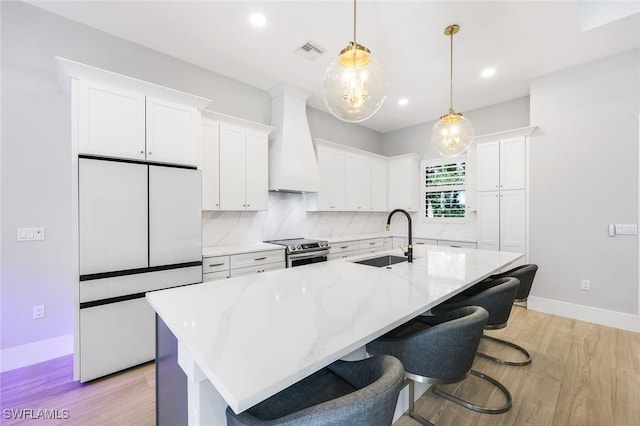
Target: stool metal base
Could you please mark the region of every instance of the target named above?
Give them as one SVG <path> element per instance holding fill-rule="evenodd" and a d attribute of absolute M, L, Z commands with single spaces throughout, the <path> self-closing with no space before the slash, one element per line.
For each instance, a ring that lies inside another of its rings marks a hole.
<path fill-rule="evenodd" d="M 409 385 L 409 404 L 408 415 L 419 423 L 425 426 L 436 426 L 415 412 L 415 400 L 414 402 L 415 394 L 414 385 L 415 381 L 409 378 L 405 378 L 403 385 Z"/>
<path fill-rule="evenodd" d="M 525 355 L 527 359 L 523 361 L 510 361 L 495 357 L 481 352 L 477 352 L 477 356 L 484 358 L 503 365 L 518 366 L 523 366 L 531 364 L 532 360 L 531 356 L 526 349 L 520 346 L 508 341 L 494 337 L 483 334 L 482 338 L 488 339 L 508 346 L 513 348 L 517 350 Z"/>
<path fill-rule="evenodd" d="M 475 376 L 487 381 L 495 386 L 503 393 L 507 400 L 504 406 L 495 408 L 480 406 L 464 400 L 443 391 L 434 386 L 432 388 L 433 393 L 470 410 L 486 414 L 501 414 L 510 410 L 512 406 L 512 396 L 506 387 L 496 380 L 491 377 L 472 369 L 470 373 Z"/>

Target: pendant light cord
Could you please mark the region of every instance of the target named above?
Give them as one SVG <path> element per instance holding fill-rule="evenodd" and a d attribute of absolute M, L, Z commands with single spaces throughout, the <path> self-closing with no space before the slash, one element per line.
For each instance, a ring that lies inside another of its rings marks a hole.
<path fill-rule="evenodd" d="M 453 90 L 453 30 L 450 36 L 450 108 L 449 113 L 452 114 L 453 112 L 452 102 L 453 94 L 452 96 Z"/>
<path fill-rule="evenodd" d="M 353 32 L 353 36 L 354 48 L 357 43 L 356 42 L 356 0 L 354 0 L 353 13 L 353 28 L 354 28 Z"/>

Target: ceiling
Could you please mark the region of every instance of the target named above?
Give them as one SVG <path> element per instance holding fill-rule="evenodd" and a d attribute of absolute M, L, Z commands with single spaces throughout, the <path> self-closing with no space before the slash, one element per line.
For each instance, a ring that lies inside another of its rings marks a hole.
<path fill-rule="evenodd" d="M 446 113 L 449 106 L 449 38 L 442 33 L 446 26 L 456 22 L 462 29 L 454 38 L 454 83 L 453 106 L 458 113 L 527 95 L 530 81 L 540 76 L 640 46 L 640 17 L 636 1 L 625 0 L 619 4 L 583 3 L 576 0 L 534 1 L 384 1 L 360 0 L 357 5 L 357 41 L 370 49 L 384 65 L 388 83 L 388 98 L 376 115 L 361 124 L 381 133 L 433 120 Z M 263 1 L 28 1 L 34 5 L 71 19 L 265 90 L 285 81 L 310 91 L 309 106 L 326 111 L 321 94 L 323 76 L 330 63 L 353 37 L 353 4 L 351 0 L 313 1 Z M 296 50 L 309 41 L 325 50 L 313 61 L 298 54 Z M 263 28 L 251 27 L 248 16 L 259 11 L 267 18 Z M 479 73 L 487 67 L 493 67 L 497 70 L 493 78 L 482 78 Z M 408 104 L 402 107 L 398 105 L 399 98 L 408 98 Z M 595 27 L 581 32 L 581 17 L 583 27 Z"/>

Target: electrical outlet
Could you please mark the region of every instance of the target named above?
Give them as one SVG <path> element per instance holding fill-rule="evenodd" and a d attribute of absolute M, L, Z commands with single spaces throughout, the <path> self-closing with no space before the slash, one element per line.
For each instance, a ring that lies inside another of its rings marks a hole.
<path fill-rule="evenodd" d="M 45 317 L 45 309 L 44 305 L 34 305 L 33 308 L 33 319 L 41 319 Z"/>
<path fill-rule="evenodd" d="M 581 289 L 587 291 L 591 290 L 590 289 L 590 281 L 585 279 L 581 280 Z"/>

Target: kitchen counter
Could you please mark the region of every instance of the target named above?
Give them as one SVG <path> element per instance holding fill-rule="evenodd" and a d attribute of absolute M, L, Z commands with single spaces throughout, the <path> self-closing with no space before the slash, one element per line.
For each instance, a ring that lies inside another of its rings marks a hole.
<path fill-rule="evenodd" d="M 362 234 L 348 235 L 329 237 L 312 237 L 312 238 L 328 240 L 330 244 L 351 241 L 391 237 L 403 238 L 407 238 L 407 236 L 401 232 L 393 232 L 384 232 L 368 234 Z M 430 236 L 418 235 L 414 233 L 413 239 L 424 239 L 439 240 L 456 241 L 468 243 L 476 243 L 476 241 L 468 238 L 454 238 L 438 236 Z"/>
<path fill-rule="evenodd" d="M 329 364 L 352 353 L 374 339 L 427 310 L 520 258 L 523 254 L 434 246 L 415 247 L 415 262 L 395 264 L 391 269 L 370 267 L 347 261 L 326 262 L 250 276 L 149 293 L 146 298 L 178 342 L 178 362 L 188 379 L 189 424 L 225 424 L 224 408 L 227 404 L 236 412 L 241 412 Z M 354 260 L 378 256 L 370 256 L 357 256 Z"/>
<path fill-rule="evenodd" d="M 203 257 L 208 257 L 224 255 L 230 255 L 272 250 L 284 250 L 285 248 L 280 245 L 265 243 L 255 243 L 253 244 L 222 246 L 215 246 L 203 247 L 203 251 L 202 253 Z"/>

